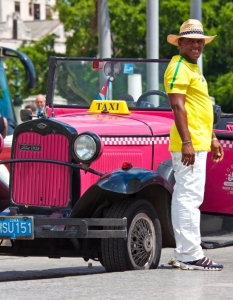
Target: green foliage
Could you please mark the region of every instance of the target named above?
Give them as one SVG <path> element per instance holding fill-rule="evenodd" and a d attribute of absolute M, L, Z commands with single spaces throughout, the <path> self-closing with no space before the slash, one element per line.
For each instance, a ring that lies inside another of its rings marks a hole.
<path fill-rule="evenodd" d="M 206 45 L 203 56 L 204 68 L 204 73 L 209 85 L 209 89 L 210 95 L 214 96 L 217 103 L 221 105 L 224 112 L 233 112 L 233 102 L 232 83 L 233 75 L 232 77 L 233 55 L 233 3 L 230 1 L 214 1 L 210 0 L 203 3 L 203 16 L 205 12 L 207 16 L 203 21 L 204 27 L 209 30 L 205 30 L 205 34 L 210 35 L 218 35 L 210 45 Z"/>
<path fill-rule="evenodd" d="M 221 103 L 229 113 L 233 111 L 233 99 L 229 94 L 227 100 L 221 86 L 223 75 L 226 81 L 232 76 L 226 76 L 231 69 L 233 64 L 233 49 L 232 45 L 233 41 L 233 9 L 233 5 L 232 1 L 222 0 L 206 0 L 202 2 L 202 11 L 204 31 L 206 35 L 218 35 L 211 45 L 207 45 L 203 54 L 203 64 L 204 74 L 209 84 L 209 88 L 210 94 L 216 98 L 217 103 Z M 112 57 L 146 57 L 146 0 L 118 0 L 116 5 L 116 0 L 108 0 L 112 41 Z M 59 12 L 61 21 L 64 23 L 67 30 L 74 30 L 74 35 L 68 38 L 67 45 L 67 55 L 80 56 L 97 56 L 98 52 L 97 17 L 97 0 L 75 1 L 77 0 L 68 1 L 58 0 L 56 8 Z M 176 0 L 164 0 L 159 2 L 159 36 L 160 58 L 169 58 L 178 53 L 178 49 L 168 44 L 166 38 L 169 33 L 178 34 L 180 25 L 190 17 L 190 1 Z M 229 104 L 224 105 L 225 102 Z"/>
<path fill-rule="evenodd" d="M 146 57 L 146 0 L 140 0 L 117 1 L 117 6 L 115 0 L 109 0 L 108 3 L 110 19 L 110 23 L 112 39 L 112 47 L 113 57 L 130 57 L 135 58 L 142 57 Z"/>
<path fill-rule="evenodd" d="M 216 100 L 217 104 L 221 106 L 223 112 L 231 112 L 232 114 L 232 107 L 233 91 L 232 87 L 233 77 L 233 73 L 232 71 L 220 76 L 218 76 L 216 81 L 214 82 L 210 82 L 209 84 L 210 90 L 214 90 L 214 96 Z"/>
<path fill-rule="evenodd" d="M 175 47 L 167 43 L 167 34 L 178 34 L 181 25 L 185 20 L 189 19 L 190 11 L 190 1 L 174 0 L 164 0 L 160 1 L 159 14 L 159 32 L 160 58 L 170 58 L 178 53 L 178 48 Z"/>
<path fill-rule="evenodd" d="M 67 43 L 67 56 L 84 56 L 89 57 L 96 56 L 98 49 L 97 24 L 97 2 L 94 0 L 90 0 L 80 1 L 74 0 L 66 1 L 62 0 L 58 0 L 55 7 L 59 12 L 59 18 L 64 24 L 66 31 L 70 31 L 72 35 L 68 38 Z"/>
<path fill-rule="evenodd" d="M 20 92 L 22 98 L 26 98 L 31 94 L 36 94 L 40 93 L 45 94 L 46 92 L 47 84 L 48 68 L 49 64 L 48 64 L 50 56 L 59 56 L 59 54 L 54 51 L 54 45 L 55 35 L 50 35 L 42 40 L 35 43 L 33 43 L 28 46 L 22 45 L 18 50 L 26 54 L 32 61 L 34 65 L 36 73 L 37 79 L 37 83 L 35 89 L 31 91 L 27 89 L 26 75 L 23 67 L 19 60 L 17 59 L 10 58 L 6 60 L 7 70 L 7 77 L 11 78 L 10 85 L 10 91 L 13 98 L 15 91 L 14 87 L 14 83 L 15 77 L 11 74 L 14 74 L 14 69 L 16 66 L 19 68 L 20 72 L 21 83 Z"/>

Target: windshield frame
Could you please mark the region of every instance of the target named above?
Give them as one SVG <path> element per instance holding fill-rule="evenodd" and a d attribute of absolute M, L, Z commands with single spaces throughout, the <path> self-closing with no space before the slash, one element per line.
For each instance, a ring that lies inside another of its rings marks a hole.
<path fill-rule="evenodd" d="M 47 86 L 46 97 L 46 105 L 53 109 L 54 108 L 62 108 L 85 109 L 87 108 L 86 104 L 85 106 L 79 105 L 78 106 L 69 104 L 63 105 L 65 104 L 57 104 L 53 103 L 55 87 L 56 79 L 56 72 L 58 64 L 58 62 L 63 61 L 73 61 L 106 62 L 135 63 L 139 62 L 144 63 L 142 62 L 148 63 L 152 62 L 153 63 L 169 63 L 171 59 L 157 59 L 135 58 L 107 58 L 85 57 L 59 57 L 51 56 L 49 60 L 49 66 Z M 170 112 L 171 108 L 169 107 L 159 107 L 149 108 L 129 107 L 130 110 L 169 110 Z"/>

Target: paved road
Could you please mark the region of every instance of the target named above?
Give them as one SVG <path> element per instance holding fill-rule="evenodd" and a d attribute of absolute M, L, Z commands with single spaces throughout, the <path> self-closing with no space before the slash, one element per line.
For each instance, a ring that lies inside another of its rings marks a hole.
<path fill-rule="evenodd" d="M 14 299 L 18 300 L 25 299 L 96 299 L 162 299 L 170 300 L 191 299 L 208 299 L 215 300 L 233 298 L 233 278 L 232 274 L 233 266 L 233 247 L 205 251 L 205 255 L 210 257 L 216 261 L 224 264 L 224 270 L 220 272 L 184 271 L 177 269 L 173 269 L 165 263 L 172 255 L 172 249 L 163 249 L 159 270 L 136 271 L 117 273 L 106 273 L 103 267 L 99 263 L 93 262 L 92 268 L 88 267 L 88 263 L 81 259 L 69 258 L 56 259 L 38 258 L 0 257 L 0 299 Z"/>

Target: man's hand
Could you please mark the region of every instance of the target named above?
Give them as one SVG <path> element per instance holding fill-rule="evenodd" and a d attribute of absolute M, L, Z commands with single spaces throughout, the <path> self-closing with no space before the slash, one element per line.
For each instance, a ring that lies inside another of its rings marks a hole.
<path fill-rule="evenodd" d="M 183 164 L 187 166 L 192 165 L 194 164 L 195 160 L 195 153 L 192 143 L 186 143 L 188 144 L 183 144 L 182 147 L 182 158 L 181 160 Z"/>
<path fill-rule="evenodd" d="M 223 157 L 224 157 L 224 153 L 222 145 L 220 144 L 218 140 L 213 140 L 211 144 L 212 160 L 217 163 L 221 161 L 222 161 Z"/>

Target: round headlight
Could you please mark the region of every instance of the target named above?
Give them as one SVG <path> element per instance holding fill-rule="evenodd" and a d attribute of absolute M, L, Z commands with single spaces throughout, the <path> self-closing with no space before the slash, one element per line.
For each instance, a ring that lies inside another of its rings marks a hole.
<path fill-rule="evenodd" d="M 74 144 L 74 153 L 78 160 L 84 163 L 88 163 L 93 161 L 94 160 L 99 157 L 101 150 L 101 142 L 100 138 L 96 135 L 92 133 L 82 133 L 75 139 Z"/>

